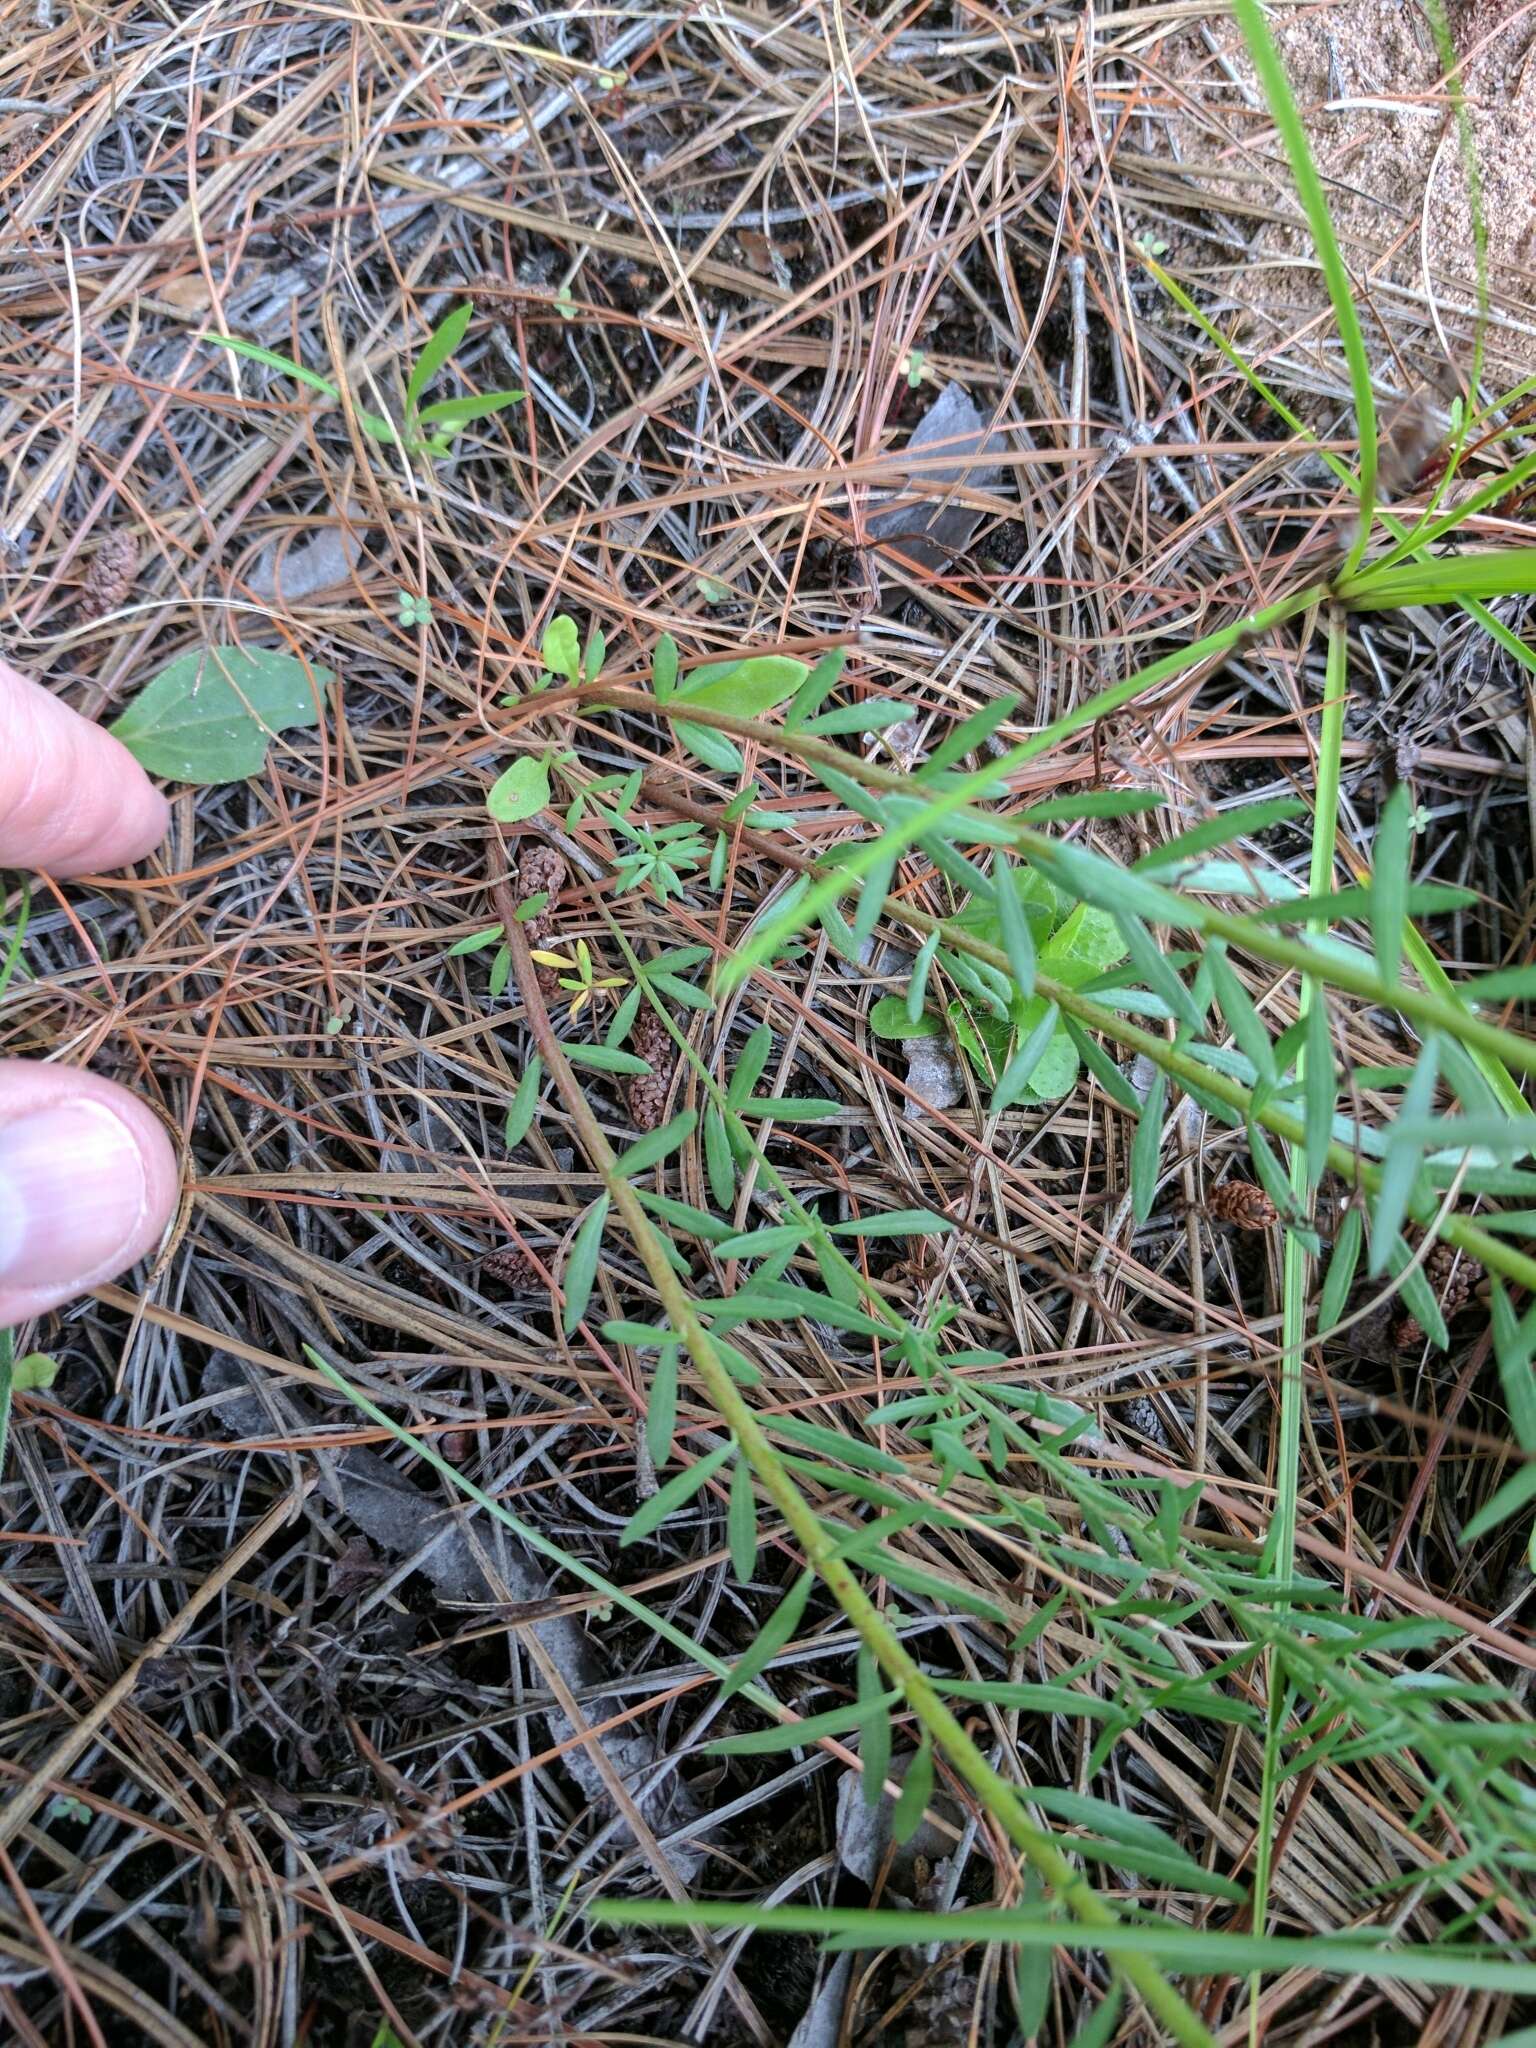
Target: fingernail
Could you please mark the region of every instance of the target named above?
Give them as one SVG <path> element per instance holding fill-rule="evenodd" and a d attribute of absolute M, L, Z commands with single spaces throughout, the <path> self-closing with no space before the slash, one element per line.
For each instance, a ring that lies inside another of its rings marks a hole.
<path fill-rule="evenodd" d="M 36 1288 L 87 1285 L 122 1266 L 144 1213 L 146 1186 L 143 1159 L 133 1134 L 107 1107 L 84 1101 L 38 1111 L 0 1125 L 0 1275 Z"/>

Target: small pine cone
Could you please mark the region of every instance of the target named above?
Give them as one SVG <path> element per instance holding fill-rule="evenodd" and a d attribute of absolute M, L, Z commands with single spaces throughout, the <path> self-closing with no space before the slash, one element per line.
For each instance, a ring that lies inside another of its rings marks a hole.
<path fill-rule="evenodd" d="M 630 1077 L 626 1087 L 626 1099 L 632 1121 L 639 1132 L 657 1129 L 663 1121 L 673 1065 L 672 1041 L 659 1015 L 648 1005 L 643 1003 L 630 1033 L 630 1050 L 651 1064 L 652 1073 Z"/>
<path fill-rule="evenodd" d="M 482 1272 L 498 1281 L 514 1292 L 538 1291 L 543 1285 L 527 1253 L 518 1245 L 507 1245 L 489 1254 L 482 1262 Z"/>
<path fill-rule="evenodd" d="M 1250 1231 L 1263 1231 L 1279 1221 L 1279 1213 L 1267 1193 L 1255 1184 L 1233 1179 L 1211 1188 L 1206 1199 L 1207 1214 L 1212 1220 Z"/>
<path fill-rule="evenodd" d="M 978 1990 L 962 1956 L 937 1961 L 906 2009 L 906 2048 L 937 2048 L 937 2044 L 964 2042 L 968 2037 Z"/>
<path fill-rule="evenodd" d="M 79 614 L 81 622 L 92 622 L 117 609 L 130 594 L 137 576 L 140 558 L 139 543 L 127 532 L 117 532 L 108 536 L 96 553 L 89 568 L 80 601 Z"/>
<path fill-rule="evenodd" d="M 1426 1255 L 1423 1271 L 1441 1306 L 1446 1323 L 1450 1324 L 1472 1298 L 1479 1269 L 1475 1263 L 1443 1241 L 1437 1241 Z M 1418 1349 L 1425 1340 L 1425 1332 L 1415 1317 L 1405 1313 L 1394 1322 L 1391 1333 L 1394 1345 L 1401 1350 Z"/>
<path fill-rule="evenodd" d="M 523 922 L 523 930 L 530 947 L 541 947 L 555 925 L 555 901 L 566 880 L 567 872 L 564 859 L 553 847 L 535 843 L 524 850 L 519 861 L 517 881 L 520 903 L 540 893 L 546 894 L 549 900 L 544 908 Z"/>

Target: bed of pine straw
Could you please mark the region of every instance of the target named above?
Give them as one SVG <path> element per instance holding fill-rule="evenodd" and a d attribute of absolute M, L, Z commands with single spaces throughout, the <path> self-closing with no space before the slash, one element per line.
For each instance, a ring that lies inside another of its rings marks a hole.
<path fill-rule="evenodd" d="M 108 716 L 173 653 L 243 633 L 333 668 L 332 716 L 241 786 L 176 794 L 170 842 L 133 879 L 41 891 L 0 1047 L 118 1073 L 161 1105 L 186 1146 L 187 1201 L 161 1261 L 31 1331 L 62 1363 L 51 1391 L 19 1398 L 0 1495 L 0 2034 L 19 2042 L 298 2044 L 588 2042 L 784 2043 L 816 1999 L 812 1942 L 594 1930 L 579 1908 L 595 1892 L 865 1901 L 872 1889 L 839 1864 L 839 1746 L 726 1763 L 700 1753 L 714 1686 L 471 1513 L 302 1363 L 308 1342 L 558 1545 L 629 1584 L 728 1658 L 746 1646 L 797 1560 L 770 1539 L 750 1595 L 736 1587 L 713 1494 L 622 1554 L 616 1534 L 646 1485 L 642 1364 L 596 1328 L 649 1302 L 639 1264 L 614 1250 L 579 1336 L 563 1340 L 548 1290 L 592 1187 L 555 1099 L 510 1162 L 500 1129 L 529 1045 L 520 1010 L 450 946 L 487 921 L 482 795 L 510 752 L 496 732 L 555 609 L 604 627 L 614 675 L 638 681 L 663 629 L 692 657 L 849 646 L 854 684 L 909 702 L 908 758 L 998 691 L 1047 718 L 1154 653 L 1287 591 L 1343 514 L 1136 265 L 1143 234 L 1202 292 L 1288 204 L 1267 124 L 1234 91 L 1210 120 L 1223 197 L 1181 167 L 1200 101 L 1166 80 L 1196 7 L 1124 7 L 1087 28 L 1075 5 L 790 5 L 748 0 L 612 9 L 256 1 L 205 10 L 12 0 L 0 20 L 0 617 L 7 654 L 90 714 Z M 925 1203 L 964 1222 L 951 1239 L 870 1248 L 896 1301 L 957 1304 L 956 1342 L 1003 1348 L 1026 1378 L 1094 1408 L 1107 1444 L 1263 1504 L 1273 1419 L 1279 1240 L 1201 1213 L 1240 1141 L 1198 1125 L 1168 1157 L 1151 1221 L 1129 1221 L 1127 1120 L 1094 1089 L 989 1123 L 982 1097 L 924 1108 L 867 1011 L 899 982 L 853 971 L 821 945 L 709 1015 L 680 1012 L 716 1073 L 767 1018 L 776 1092 L 836 1096 L 836 1119 L 778 1129 L 772 1153 L 795 1189 L 864 1209 Z M 1484 1316 L 1473 1298 L 1444 1356 L 1378 1316 L 1326 1351 L 1303 1448 L 1303 1529 L 1379 1572 L 1351 1596 L 1387 1615 L 1454 1609 L 1481 1627 L 1453 1668 L 1519 1683 L 1530 1668 L 1518 1524 L 1467 1553 L 1457 1532 L 1503 1470 Z M 1430 812 L 1419 871 L 1481 891 L 1480 909 L 1431 928 L 1444 959 L 1473 968 L 1525 955 L 1532 795 L 1521 687 L 1451 620 L 1380 618 L 1355 638 L 1342 829 L 1363 844 L 1387 752 Z M 1308 791 L 1317 676 L 1282 639 L 1031 767 L 1027 785 L 1158 788 L 1180 820 L 1215 798 Z M 782 757 L 749 764 L 783 832 L 734 845 L 723 888 L 666 905 L 614 890 L 607 835 L 548 815 L 532 829 L 566 864 L 551 930 L 616 965 L 600 902 L 642 954 L 696 940 L 723 954 L 793 863 L 855 822 Z M 1413 1800 L 1386 1755 L 1296 1785 L 1273 1889 L 1277 1932 L 1349 1926 L 1368 1887 L 1414 1865 Z M 221 328 L 293 354 L 391 407 L 429 326 L 468 294 L 478 312 L 446 389 L 526 385 L 528 401 L 413 467 L 277 376 L 205 344 Z M 951 379 L 1009 433 L 995 487 L 955 486 L 975 529 L 947 569 L 914 573 L 863 537 L 883 463 Z M 1259 1748 L 1151 1719 L 1097 1789 L 1240 1874 L 1253 1866 Z M 999 1955 L 864 1957 L 801 2041 L 1003 2043 L 1012 2023 Z M 1269 2040 L 1483 2043 L 1519 2017 L 1489 1995 L 1324 1979 L 1298 1969 L 1264 1988 Z M 831 1335 L 779 1327 L 747 1336 L 773 1405 L 835 1426 L 880 1396 Z M 665 789 L 711 811 L 724 795 L 656 722 L 613 717 L 533 731 L 653 777 L 639 814 L 669 823 Z M 1322 323 L 1295 337 L 1209 297 L 1325 433 L 1347 443 L 1343 371 Z M 993 1836 L 955 1811 L 949 1863 L 898 1858 L 874 1891 L 927 1902 L 1016 1896 Z M 848 1628 L 816 1598 L 769 1682 L 811 1711 L 847 1696 Z M 1083 1786 L 1078 1722 L 980 1715 L 977 1731 L 1045 1779 Z M 1431 322 L 1398 291 L 1378 345 L 1387 389 L 1436 375 Z M 909 1538 L 920 1562 L 1031 1602 L 1030 1588 L 958 1531 Z M 1249 2038 L 1242 1984 L 1185 1985 L 1225 2041 Z M 1067 2040 L 1084 2010 L 1084 1960 L 1061 1958 L 1045 2040 Z M 593 1073 L 590 1095 L 617 1140 L 634 1131 L 622 1084 Z M 680 1455 L 710 1441 L 711 1415 L 684 1370 Z M 659 1770 L 680 1789 L 640 1827 L 632 1795 Z M 663 1184 L 708 1203 L 694 1142 Z M 1368 1015 L 1354 1016 L 1348 1051 L 1383 1057 Z M 400 624 L 400 591 L 430 599 L 430 625 Z M 1420 1927 L 1412 1890 L 1391 1906 L 1404 1941 Z M 963 1633 L 931 1614 L 924 1656 Z"/>

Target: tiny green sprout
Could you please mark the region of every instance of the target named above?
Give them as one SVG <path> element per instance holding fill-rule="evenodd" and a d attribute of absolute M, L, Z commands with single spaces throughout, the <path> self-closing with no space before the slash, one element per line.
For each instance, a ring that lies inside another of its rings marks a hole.
<path fill-rule="evenodd" d="M 360 431 L 377 444 L 401 447 L 411 454 L 441 457 L 451 452 L 453 441 L 465 426 L 488 417 L 526 398 L 522 390 L 499 390 L 476 396 L 453 397 L 423 404 L 423 398 L 437 375 L 448 365 L 466 334 L 473 317 L 473 306 L 466 302 L 452 309 L 435 327 L 414 359 L 409 375 L 401 423 L 353 405 L 351 411 Z M 334 405 L 342 403 L 342 391 L 336 383 L 285 355 L 239 337 L 213 333 L 208 340 L 234 354 L 285 374 Z"/>
<path fill-rule="evenodd" d="M 343 1028 L 344 1020 L 340 1014 L 333 1014 L 327 1017 L 324 1028 L 326 1036 L 334 1036 L 340 1033 Z"/>
<path fill-rule="evenodd" d="M 577 940 L 575 957 L 544 950 L 533 951 L 530 956 L 536 964 L 556 970 L 560 987 L 573 995 L 570 1014 L 573 1019 L 596 997 L 605 992 L 625 986 L 628 978 L 623 975 L 597 976 L 586 940 Z"/>
<path fill-rule="evenodd" d="M 426 626 L 431 622 L 432 614 L 431 601 L 424 595 L 415 594 L 401 587 L 397 592 L 399 622 L 403 629 Z"/>
<path fill-rule="evenodd" d="M 1169 245 L 1162 237 L 1149 233 L 1137 238 L 1136 246 L 1144 254 L 1155 259 L 1159 259 L 1167 254 Z"/>
<path fill-rule="evenodd" d="M 721 580 L 708 574 L 701 574 L 696 580 L 696 586 L 704 602 L 711 606 L 720 606 L 729 602 L 733 594 L 729 585 Z"/>
<path fill-rule="evenodd" d="M 59 1368 L 56 1360 L 49 1354 L 34 1352 L 25 1355 L 16 1361 L 12 1369 L 11 1382 L 13 1391 L 31 1391 L 49 1388 L 56 1378 Z"/>
<path fill-rule="evenodd" d="M 93 1811 L 87 1803 L 70 1794 L 61 1794 L 52 1799 L 45 1811 L 45 1818 L 51 1821 L 65 1821 L 81 1825 L 89 1824 Z"/>
<path fill-rule="evenodd" d="M 917 389 L 923 380 L 926 352 L 919 348 L 913 348 L 903 358 L 900 366 L 910 389 Z"/>
<path fill-rule="evenodd" d="M 568 283 L 561 285 L 555 296 L 555 305 L 562 320 L 568 322 L 574 320 L 576 313 L 574 298 Z"/>

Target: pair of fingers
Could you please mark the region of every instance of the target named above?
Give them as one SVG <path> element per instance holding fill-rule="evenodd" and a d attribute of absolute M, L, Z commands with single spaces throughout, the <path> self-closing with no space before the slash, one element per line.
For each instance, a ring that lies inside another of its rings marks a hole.
<path fill-rule="evenodd" d="M 174 1149 L 152 1111 L 128 1091 L 85 1070 L 25 1060 L 0 1060 L 0 1328 L 24 1321 L 123 1270 L 156 1245 L 175 1203 L 178 1176 Z M 138 764 L 116 740 L 0 661 L 0 870 L 37 869 L 56 877 L 107 870 L 144 857 L 165 835 L 168 808 Z"/>

